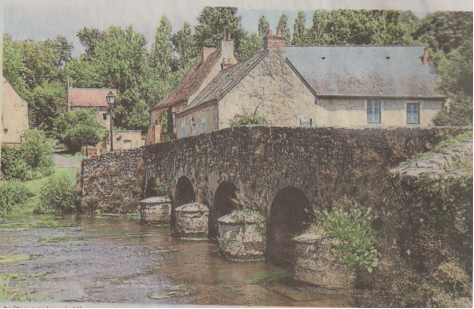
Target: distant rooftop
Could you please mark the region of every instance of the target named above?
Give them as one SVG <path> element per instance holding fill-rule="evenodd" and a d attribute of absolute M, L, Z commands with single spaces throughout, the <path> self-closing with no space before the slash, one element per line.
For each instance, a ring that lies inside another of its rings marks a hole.
<path fill-rule="evenodd" d="M 116 97 L 117 93 L 115 89 L 88 88 L 68 88 L 68 105 L 71 107 L 108 107 L 106 99 L 107 94 L 112 91 Z"/>

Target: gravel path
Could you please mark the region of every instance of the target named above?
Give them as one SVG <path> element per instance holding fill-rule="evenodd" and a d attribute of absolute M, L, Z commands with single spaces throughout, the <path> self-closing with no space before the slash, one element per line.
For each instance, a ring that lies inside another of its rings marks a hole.
<path fill-rule="evenodd" d="M 55 162 L 55 167 L 58 169 L 76 169 L 81 167 L 81 163 L 82 159 L 72 158 L 66 157 L 62 155 L 58 154 L 53 154 L 53 158 Z"/>

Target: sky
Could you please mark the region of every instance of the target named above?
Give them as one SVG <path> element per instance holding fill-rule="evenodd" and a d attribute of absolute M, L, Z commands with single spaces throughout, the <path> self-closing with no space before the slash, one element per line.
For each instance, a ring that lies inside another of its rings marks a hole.
<path fill-rule="evenodd" d="M 313 10 L 322 8 L 327 9 L 351 8 L 356 9 L 387 9 L 410 10 L 420 17 L 438 10 L 465 10 L 472 11 L 472 0 L 453 0 L 449 1 L 425 0 L 399 0 L 395 1 L 369 0 L 360 1 L 354 0 L 331 1 L 327 0 L 295 0 L 291 1 L 247 0 L 230 0 L 226 1 L 218 0 L 177 0 L 171 1 L 153 0 L 15 0 L 4 0 L 3 12 L 3 32 L 11 35 L 14 40 L 32 39 L 36 41 L 55 38 L 58 34 L 65 37 L 74 44 L 73 56 L 77 56 L 84 51 L 76 35 L 78 31 L 85 27 L 103 30 L 110 26 L 117 26 L 126 27 L 131 24 L 134 30 L 145 35 L 149 45 L 153 40 L 156 29 L 163 14 L 168 17 L 172 26 L 173 33 L 181 29 L 184 21 L 188 21 L 192 27 L 198 24 L 196 17 L 206 5 L 213 6 L 235 6 L 239 8 L 238 15 L 242 16 L 242 27 L 249 32 L 257 32 L 258 19 L 263 13 L 269 22 L 271 29 L 275 29 L 282 12 L 288 15 L 290 31 L 291 30 L 298 11 L 303 10 L 306 16 L 307 27 L 311 26 Z"/>

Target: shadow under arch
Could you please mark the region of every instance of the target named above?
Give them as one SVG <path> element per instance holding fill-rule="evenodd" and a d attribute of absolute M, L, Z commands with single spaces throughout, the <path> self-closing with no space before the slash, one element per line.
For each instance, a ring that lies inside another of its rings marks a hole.
<path fill-rule="evenodd" d="M 217 220 L 221 217 L 230 213 L 235 209 L 235 205 L 231 202 L 231 198 L 236 198 L 236 194 L 237 188 L 232 182 L 228 181 L 222 181 L 217 188 L 214 195 L 213 207 L 211 207 L 209 215 L 209 232 L 208 237 L 212 238 L 218 235 L 218 222 Z"/>
<path fill-rule="evenodd" d="M 172 205 L 173 205 L 171 213 L 171 227 L 175 227 L 175 220 L 176 222 L 175 213 L 175 209 L 180 206 L 186 204 L 190 203 L 195 202 L 195 194 L 194 189 L 191 182 L 187 176 L 181 176 L 178 180 L 176 186 L 175 194 Z"/>
<path fill-rule="evenodd" d="M 276 195 L 272 203 L 270 214 L 267 227 L 267 249 L 266 256 L 269 263 L 282 267 L 287 268 L 292 266 L 294 262 L 294 256 L 295 246 L 291 239 L 300 234 L 309 227 L 311 216 L 311 208 L 309 200 L 301 190 L 292 186 L 287 186 L 280 190 Z"/>
<path fill-rule="evenodd" d="M 156 192 L 155 188 L 156 184 L 156 178 L 154 177 L 150 177 L 150 178 L 146 184 L 145 193 L 145 198 L 152 197 L 152 196 L 156 196 Z"/>

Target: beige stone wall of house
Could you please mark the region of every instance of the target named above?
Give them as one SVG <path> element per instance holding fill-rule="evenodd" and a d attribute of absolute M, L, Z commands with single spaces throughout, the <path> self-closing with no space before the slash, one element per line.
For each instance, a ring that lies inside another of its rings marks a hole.
<path fill-rule="evenodd" d="M 436 114 L 444 108 L 444 100 L 422 100 L 388 99 L 381 99 L 381 118 L 380 123 L 369 123 L 367 120 L 367 100 L 361 99 L 320 99 L 316 101 L 317 103 L 316 125 L 320 126 L 336 126 L 343 127 L 366 126 L 426 126 L 433 125 L 432 121 Z M 420 115 L 419 124 L 407 124 L 407 103 L 417 103 L 420 107 Z"/>
<path fill-rule="evenodd" d="M 197 135 L 202 133 L 202 123 L 205 122 L 205 133 L 215 130 L 219 129 L 218 114 L 218 106 L 216 103 L 209 106 L 204 107 L 191 113 L 187 115 L 181 116 L 176 119 L 176 130 L 177 138 L 183 138 L 183 128 L 184 126 L 185 136 L 190 136 Z"/>
<path fill-rule="evenodd" d="M 114 142 L 113 140 L 114 147 L 114 151 L 125 150 L 134 148 L 138 148 L 145 145 L 145 140 L 142 139 L 141 130 L 129 130 L 127 131 L 113 131 Z M 108 140 L 106 146 L 108 151 L 110 151 L 110 140 Z"/>
<path fill-rule="evenodd" d="M 274 125 L 295 126 L 299 126 L 299 118 L 308 118 L 315 119 L 317 112 L 314 96 L 301 80 L 285 61 L 284 53 L 275 51 L 269 51 L 274 54 L 268 56 L 264 59 L 234 88 L 219 102 L 219 129 L 229 127 L 230 120 L 237 114 L 241 114 L 245 110 L 249 113 L 253 113 L 257 108 L 257 115 L 265 117 L 268 123 Z"/>
<path fill-rule="evenodd" d="M 1 121 L 2 125 L 1 130 L 1 143 L 8 145 L 19 145 L 21 142 L 24 135 L 29 128 L 29 121 L 28 104 L 15 90 L 6 79 L 2 75 L 1 79 L 2 83 L 1 92 Z"/>

